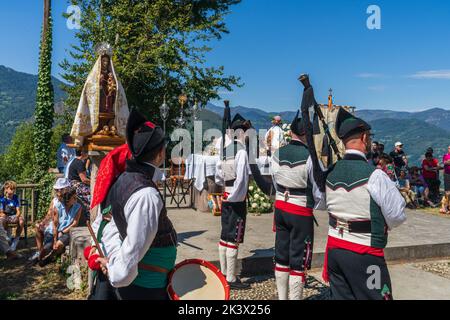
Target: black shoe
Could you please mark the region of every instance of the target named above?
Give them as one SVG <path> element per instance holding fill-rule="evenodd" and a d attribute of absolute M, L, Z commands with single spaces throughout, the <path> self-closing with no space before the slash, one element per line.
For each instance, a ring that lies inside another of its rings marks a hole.
<path fill-rule="evenodd" d="M 235 282 L 228 282 L 230 289 L 235 290 L 246 290 L 251 289 L 251 288 L 250 284 L 246 283 L 242 283 L 240 279 L 237 278 Z"/>

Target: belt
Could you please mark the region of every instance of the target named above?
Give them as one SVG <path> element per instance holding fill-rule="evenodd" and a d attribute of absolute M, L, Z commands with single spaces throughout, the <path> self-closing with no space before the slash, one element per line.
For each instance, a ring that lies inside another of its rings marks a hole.
<path fill-rule="evenodd" d="M 371 222 L 370 220 L 358 221 L 357 220 L 353 221 L 345 221 L 337 218 L 331 214 L 329 214 L 329 224 L 332 228 L 337 229 L 342 229 L 347 228 L 349 233 L 371 233 Z"/>
<path fill-rule="evenodd" d="M 234 185 L 235 180 L 236 179 L 232 180 L 225 181 L 225 186 L 228 187 L 233 187 Z"/>
<path fill-rule="evenodd" d="M 166 274 L 170 273 L 170 271 L 166 269 L 156 266 L 152 265 L 148 265 L 143 263 L 139 263 L 138 265 L 138 269 L 149 271 Z"/>
<path fill-rule="evenodd" d="M 302 196 L 306 195 L 307 188 L 287 188 L 281 185 L 277 184 L 277 191 L 281 193 L 285 193 L 287 192 L 291 195 L 298 196 Z"/>

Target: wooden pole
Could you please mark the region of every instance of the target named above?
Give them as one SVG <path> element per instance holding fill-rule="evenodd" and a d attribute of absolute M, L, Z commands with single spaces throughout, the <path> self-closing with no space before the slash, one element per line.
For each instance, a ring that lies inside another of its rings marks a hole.
<path fill-rule="evenodd" d="M 51 0 L 44 0 L 44 10 L 43 23 L 42 42 L 43 43 L 45 43 L 45 40 L 48 29 L 49 20 L 50 16 Z"/>

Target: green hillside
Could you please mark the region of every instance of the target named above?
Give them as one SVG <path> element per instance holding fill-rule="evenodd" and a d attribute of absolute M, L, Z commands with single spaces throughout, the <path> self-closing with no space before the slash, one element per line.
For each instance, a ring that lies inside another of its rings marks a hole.
<path fill-rule="evenodd" d="M 0 124 L 0 153 L 2 153 L 9 144 L 17 126 L 22 122 L 32 120 L 34 112 L 37 83 L 37 76 L 19 72 L 9 68 L 0 65 Z M 64 99 L 65 94 L 60 88 L 61 82 L 54 78 L 53 82 L 55 93 L 55 102 L 60 102 Z"/>

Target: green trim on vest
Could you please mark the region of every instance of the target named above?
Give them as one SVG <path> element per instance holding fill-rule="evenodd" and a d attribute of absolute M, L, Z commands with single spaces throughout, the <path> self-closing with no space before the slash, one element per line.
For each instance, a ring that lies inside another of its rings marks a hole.
<path fill-rule="evenodd" d="M 374 172 L 375 168 L 371 166 L 366 162 L 358 160 L 341 160 L 336 163 L 334 168 L 332 172 L 328 175 L 327 180 L 327 185 L 330 189 L 335 190 L 340 188 L 344 188 L 348 192 L 354 189 L 363 185 L 367 184 L 370 176 Z"/>
<path fill-rule="evenodd" d="M 280 148 L 276 151 L 274 155 L 274 159 L 280 166 L 287 165 L 291 167 L 294 166 L 306 164 L 308 158 L 310 154 L 306 147 L 302 145 L 297 145 L 289 144 Z"/>
<path fill-rule="evenodd" d="M 302 165 L 306 165 L 308 159 L 310 155 L 308 148 L 302 144 L 289 144 L 278 149 L 273 156 L 274 158 L 273 160 L 280 166 L 288 166 L 291 168 Z M 315 202 L 312 189 L 314 189 L 308 175 L 307 181 L 306 194 L 306 200 L 307 208 L 315 208 Z"/>
<path fill-rule="evenodd" d="M 388 239 L 388 235 L 385 228 L 386 224 L 385 220 L 380 207 L 376 203 L 371 196 L 370 200 L 370 204 L 371 226 L 371 246 L 375 248 L 385 248 L 387 244 Z"/>
<path fill-rule="evenodd" d="M 349 192 L 368 183 L 370 177 L 376 168 L 364 161 L 356 160 L 341 160 L 336 163 L 334 168 L 328 176 L 327 179 L 327 185 L 332 191 L 336 191 L 337 189 L 342 188 Z M 380 207 L 376 203 L 370 195 L 370 204 L 371 234 L 371 246 L 375 248 L 385 248 L 387 244 L 388 236 L 385 230 L 386 223 Z"/>

